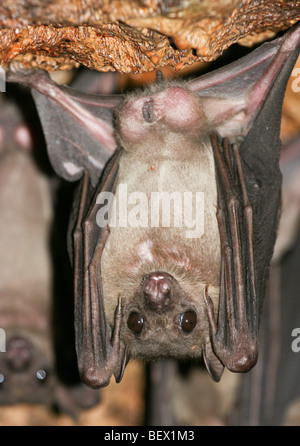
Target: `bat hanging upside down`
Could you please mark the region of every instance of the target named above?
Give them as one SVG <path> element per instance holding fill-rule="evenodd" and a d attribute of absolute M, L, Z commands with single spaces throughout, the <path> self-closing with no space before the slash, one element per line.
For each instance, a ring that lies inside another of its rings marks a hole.
<path fill-rule="evenodd" d="M 263 45 L 245 57 L 221 69 L 190 81 L 158 82 L 142 92 L 126 95 L 87 95 L 63 86 L 57 86 L 43 71 L 23 72 L 12 68 L 8 75 L 8 81 L 24 83 L 31 86 L 46 137 L 50 159 L 57 174 L 70 182 L 81 179 L 71 218 L 72 252 L 75 287 L 75 316 L 76 344 L 80 373 L 85 383 L 94 388 L 107 385 L 112 375 L 120 381 L 129 358 L 155 359 L 160 357 L 197 358 L 202 356 L 212 379 L 219 381 L 225 366 L 233 372 L 246 372 L 255 365 L 258 353 L 258 327 L 278 223 L 281 191 L 281 174 L 279 168 L 281 107 L 287 81 L 299 53 L 300 29 L 298 25 L 280 38 Z M 172 201 L 173 222 L 168 214 Z"/>

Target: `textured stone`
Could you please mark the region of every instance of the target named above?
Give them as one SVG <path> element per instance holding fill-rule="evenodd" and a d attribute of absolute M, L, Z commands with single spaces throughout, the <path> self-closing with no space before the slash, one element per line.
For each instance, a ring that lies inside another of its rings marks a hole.
<path fill-rule="evenodd" d="M 154 70 L 163 66 L 170 66 L 178 70 L 197 61 L 210 61 L 216 59 L 226 48 L 237 42 L 248 46 L 273 36 L 276 32 L 290 27 L 300 19 L 300 1 L 272 0 L 138 0 L 131 1 L 125 0 L 66 0 L 62 2 L 58 0 L 2 0 L 0 7 L 0 64 L 4 65 L 16 58 L 27 67 L 40 67 L 50 71 L 60 69 L 62 70 L 81 65 L 101 71 L 118 71 L 122 73 L 138 73 Z"/>

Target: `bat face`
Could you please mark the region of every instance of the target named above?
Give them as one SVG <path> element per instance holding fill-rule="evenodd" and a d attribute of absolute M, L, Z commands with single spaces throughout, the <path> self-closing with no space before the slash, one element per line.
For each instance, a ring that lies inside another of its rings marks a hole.
<path fill-rule="evenodd" d="M 233 372 L 246 372 L 256 363 L 258 351 L 258 328 L 277 228 L 280 204 L 281 176 L 279 167 L 281 106 L 287 81 L 299 52 L 300 30 L 298 25 L 281 38 L 263 45 L 244 58 L 217 71 L 185 83 L 161 83 L 137 95 L 123 96 L 84 95 L 66 87 L 58 87 L 44 73 L 9 72 L 8 80 L 29 84 L 32 88 L 47 142 L 50 159 L 57 174 L 69 181 L 82 179 L 75 199 L 71 222 L 73 240 L 72 253 L 74 272 L 76 345 L 79 368 L 83 380 L 91 387 L 107 386 L 113 373 L 118 382 L 130 357 L 156 358 L 162 356 L 185 357 L 202 355 L 210 375 L 218 382 L 225 366 Z"/>
<path fill-rule="evenodd" d="M 144 277 L 141 287 L 129 302 L 125 302 L 123 314 L 124 321 L 121 333 L 124 342 L 130 350 L 132 357 L 151 359 L 162 357 L 198 357 L 202 356 L 203 345 L 206 341 L 208 330 L 208 324 L 203 299 L 197 299 L 187 295 L 174 277 L 166 272 L 152 272 Z"/>
<path fill-rule="evenodd" d="M 48 340 L 46 336 L 38 336 L 23 327 L 15 329 L 6 328 L 6 352 L 2 354 L 0 365 L 1 374 L 0 393 L 0 404 L 14 404 L 22 402 L 37 403 L 51 403 L 53 399 L 53 395 L 55 382 L 55 376 L 53 368 L 53 359 L 52 354 Z"/>

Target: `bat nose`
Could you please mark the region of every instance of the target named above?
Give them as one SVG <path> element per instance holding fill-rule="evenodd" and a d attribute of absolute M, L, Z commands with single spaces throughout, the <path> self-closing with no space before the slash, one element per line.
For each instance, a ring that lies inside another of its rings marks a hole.
<path fill-rule="evenodd" d="M 169 305 L 171 301 L 172 291 L 172 276 L 164 272 L 153 272 L 146 276 L 145 278 L 143 290 L 145 300 L 150 309 L 157 312 L 161 312 L 166 309 Z"/>
<path fill-rule="evenodd" d="M 27 339 L 20 336 L 14 336 L 8 340 L 7 344 L 6 353 L 6 358 L 8 365 L 12 370 L 19 371 L 25 370 L 29 364 L 32 358 L 31 349 L 31 344 Z"/>

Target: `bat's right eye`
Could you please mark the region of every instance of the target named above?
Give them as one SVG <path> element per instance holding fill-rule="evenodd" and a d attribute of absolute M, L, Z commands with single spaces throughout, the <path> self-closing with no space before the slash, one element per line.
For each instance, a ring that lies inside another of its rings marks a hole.
<path fill-rule="evenodd" d="M 191 310 L 187 311 L 180 316 L 180 326 L 183 331 L 187 333 L 189 333 L 195 328 L 197 321 L 197 316 L 195 312 Z"/>
<path fill-rule="evenodd" d="M 140 334 L 143 328 L 144 322 L 143 318 L 141 314 L 137 312 L 131 312 L 129 316 L 127 322 L 128 327 L 132 332 L 136 334 Z"/>

